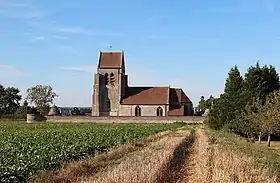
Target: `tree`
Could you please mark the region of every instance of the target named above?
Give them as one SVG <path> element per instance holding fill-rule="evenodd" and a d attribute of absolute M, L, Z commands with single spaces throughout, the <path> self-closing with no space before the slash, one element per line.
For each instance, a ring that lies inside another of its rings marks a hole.
<path fill-rule="evenodd" d="M 19 107 L 15 113 L 15 117 L 19 119 L 24 119 L 28 116 L 26 115 L 32 113 L 32 109 L 29 105 L 28 107 L 28 102 L 25 100 L 22 106 L 20 108 Z"/>
<path fill-rule="evenodd" d="M 214 98 L 211 94 L 210 96 L 206 101 L 204 96 L 201 96 L 200 101 L 198 105 L 199 109 L 201 109 L 203 111 L 207 110 L 205 109 L 210 109 L 213 104 L 214 100 Z"/>
<path fill-rule="evenodd" d="M 267 135 L 268 139 L 267 140 L 268 147 L 270 147 L 270 139 L 271 135 L 276 134 L 277 134 L 279 129 L 280 129 L 280 115 L 279 111 L 280 105 L 280 91 L 276 91 L 271 93 L 267 96 L 265 104 L 262 104 L 262 100 L 260 99 L 254 101 L 252 105 L 247 107 L 247 118 L 258 127 L 258 129 L 263 135 Z M 259 139 L 260 141 L 260 137 L 259 135 Z"/>
<path fill-rule="evenodd" d="M 74 107 L 71 111 L 71 115 L 76 116 L 81 114 L 80 109 L 78 107 Z"/>
<path fill-rule="evenodd" d="M 21 95 L 19 95 L 20 91 L 19 89 L 12 87 L 4 88 L 4 86 L 0 85 L 0 115 L 10 114 L 14 114 L 15 112 L 20 106 Z"/>
<path fill-rule="evenodd" d="M 266 65 L 262 68 L 262 76 L 265 81 L 264 88 L 264 95 L 266 95 L 277 90 L 279 90 L 279 76 L 277 72 L 276 71 L 275 66 L 274 68 L 271 64 L 269 67 Z"/>
<path fill-rule="evenodd" d="M 208 124 L 212 127 L 216 129 L 221 129 L 226 124 L 234 123 L 237 121 L 234 121 L 240 113 L 243 107 L 243 103 L 240 99 L 242 94 L 243 84 L 243 79 L 237 66 L 236 66 L 232 68 L 231 68 L 228 74 L 228 77 L 225 84 L 224 94 L 222 94 L 216 104 L 214 104 L 212 110 L 210 110 Z M 228 125 L 228 127 L 232 127 L 234 125 Z M 209 99 L 209 101 L 210 101 L 214 99 Z"/>
<path fill-rule="evenodd" d="M 202 110 L 203 112 L 205 109 L 205 101 L 206 103 L 205 98 L 204 96 L 201 96 L 200 99 L 198 106 L 198 108 Z"/>
<path fill-rule="evenodd" d="M 27 89 L 27 95 L 26 99 L 31 103 L 35 105 L 38 110 L 41 114 L 47 114 L 50 108 L 50 104 L 53 103 L 54 98 L 58 96 L 54 91 L 53 93 L 53 88 L 50 86 L 41 85 L 37 85 L 33 87 Z"/>
<path fill-rule="evenodd" d="M 247 71 L 245 75 L 244 84 L 244 96 L 250 105 L 253 101 L 253 98 L 259 98 L 262 102 L 264 105 L 266 96 L 271 92 L 276 91 L 274 90 L 279 90 L 279 77 L 277 72 L 276 71 L 275 67 L 271 66 L 264 65 L 262 68 L 260 66 L 258 61 L 255 66 L 251 66 Z"/>

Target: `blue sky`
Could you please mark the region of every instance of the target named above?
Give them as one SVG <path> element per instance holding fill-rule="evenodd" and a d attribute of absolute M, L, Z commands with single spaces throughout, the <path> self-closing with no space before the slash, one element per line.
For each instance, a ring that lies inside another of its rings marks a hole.
<path fill-rule="evenodd" d="M 127 71 L 130 85 L 153 85 L 182 87 L 196 105 L 201 95 L 208 97 L 209 95 L 218 96 L 223 91 L 225 79 L 230 68 L 237 63 L 242 73 L 259 59 L 261 64 L 272 64 L 279 70 L 280 25 L 279 0 L 235 0 L 231 1 L 217 0 L 187 0 L 181 1 L 159 0 L 70 0 L 0 0 L 0 83 L 6 86 L 14 86 L 19 88 L 24 96 L 28 87 L 38 84 L 51 85 L 59 96 L 55 101 L 57 105 L 68 106 L 90 106 L 93 84 L 93 79 L 99 51 L 125 51 Z"/>

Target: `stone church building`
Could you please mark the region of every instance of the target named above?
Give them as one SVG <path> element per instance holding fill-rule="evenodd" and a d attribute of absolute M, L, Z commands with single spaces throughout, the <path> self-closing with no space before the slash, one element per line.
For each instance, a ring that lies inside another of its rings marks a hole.
<path fill-rule="evenodd" d="M 182 116 L 193 115 L 193 106 L 191 101 L 181 88 L 172 88 L 168 86 L 164 87 L 159 87 L 155 86 L 151 87 L 142 87 L 128 86 L 128 76 L 125 70 L 125 63 L 124 52 L 100 52 L 98 61 L 97 72 L 94 77 L 94 89 L 92 105 L 92 116 Z"/>

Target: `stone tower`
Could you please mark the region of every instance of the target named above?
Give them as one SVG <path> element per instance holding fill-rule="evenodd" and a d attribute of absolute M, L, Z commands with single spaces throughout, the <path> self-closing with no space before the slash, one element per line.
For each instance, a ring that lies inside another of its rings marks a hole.
<path fill-rule="evenodd" d="M 125 71 L 124 52 L 100 52 L 98 61 L 97 72 L 94 77 L 94 86 L 92 106 L 92 116 L 119 116 L 119 113 L 121 101 L 125 94 L 125 89 L 127 86 L 127 75 L 125 75 Z"/>

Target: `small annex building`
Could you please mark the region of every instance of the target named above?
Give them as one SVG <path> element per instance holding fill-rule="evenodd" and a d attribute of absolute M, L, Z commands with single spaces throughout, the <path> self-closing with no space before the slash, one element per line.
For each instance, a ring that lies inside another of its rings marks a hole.
<path fill-rule="evenodd" d="M 124 51 L 120 52 L 100 52 L 98 61 L 97 70 L 94 77 L 94 88 L 92 100 L 92 116 L 188 116 L 193 115 L 193 103 L 181 88 L 172 88 L 168 86 L 164 87 L 152 86 L 154 87 L 142 87 L 128 86 L 128 76 L 125 71 L 125 64 Z"/>

